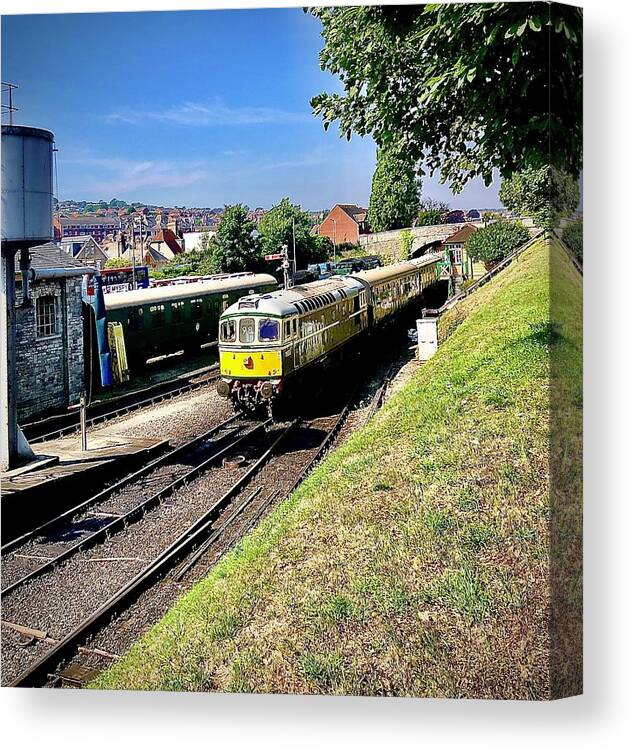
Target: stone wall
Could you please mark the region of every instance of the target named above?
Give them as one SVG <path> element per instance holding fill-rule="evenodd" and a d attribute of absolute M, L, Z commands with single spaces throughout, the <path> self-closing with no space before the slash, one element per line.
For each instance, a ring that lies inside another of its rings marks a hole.
<path fill-rule="evenodd" d="M 367 255 L 379 255 L 385 263 L 391 263 L 402 259 L 402 230 L 387 231 L 359 236 L 359 243 Z M 413 227 L 408 230 L 412 235 L 413 239 L 412 252 L 418 249 L 421 245 L 438 240 L 443 241 L 463 227 L 463 223 L 437 225 Z"/>
<path fill-rule="evenodd" d="M 77 403 L 84 387 L 83 322 L 82 318 L 81 277 L 66 278 L 36 281 L 31 284 L 31 305 L 25 308 L 21 307 L 22 298 L 21 285 L 16 285 L 16 356 L 18 420 L 24 420 L 54 410 L 65 409 L 68 405 Z M 57 298 L 57 334 L 38 338 L 36 320 L 36 301 L 38 297 L 51 295 Z"/>

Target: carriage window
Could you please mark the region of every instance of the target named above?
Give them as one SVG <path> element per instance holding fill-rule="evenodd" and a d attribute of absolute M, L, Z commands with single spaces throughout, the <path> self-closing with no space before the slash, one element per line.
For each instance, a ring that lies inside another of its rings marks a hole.
<path fill-rule="evenodd" d="M 239 338 L 241 343 L 253 343 L 255 339 L 255 326 L 253 318 L 242 318 L 239 322 Z"/>
<path fill-rule="evenodd" d="M 143 311 L 142 307 L 135 310 L 131 310 L 129 315 L 128 322 L 128 326 L 130 331 L 137 332 L 142 331 L 143 327 L 143 317 L 142 319 Z"/>
<path fill-rule="evenodd" d="M 191 303 L 192 317 L 194 320 L 201 319 L 203 316 L 202 299 L 192 300 Z"/>
<path fill-rule="evenodd" d="M 220 340 L 227 342 L 235 342 L 236 338 L 236 328 L 235 321 L 231 319 L 222 321 L 220 328 Z"/>
<path fill-rule="evenodd" d="M 264 319 L 259 322 L 259 341 L 275 341 L 279 339 L 279 324 L 277 320 L 269 319 Z"/>
<path fill-rule="evenodd" d="M 174 323 L 181 323 L 183 319 L 183 313 L 184 301 L 172 303 L 171 309 L 172 321 Z"/>

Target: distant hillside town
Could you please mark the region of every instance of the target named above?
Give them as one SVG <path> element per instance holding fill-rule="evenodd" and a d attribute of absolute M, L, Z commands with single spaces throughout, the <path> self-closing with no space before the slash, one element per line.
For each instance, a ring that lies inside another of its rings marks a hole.
<path fill-rule="evenodd" d="M 144 264 L 154 269 L 161 269 L 177 256 L 201 249 L 203 236 L 215 234 L 224 215 L 225 207 L 209 207 L 159 206 L 137 202 L 130 203 L 114 198 L 109 201 L 87 201 L 67 200 L 56 202 L 54 220 L 54 241 L 68 256 L 88 265 L 104 266 L 108 261 L 120 260 Z M 357 244 L 371 234 L 367 209 L 355 204 L 337 203 L 331 209 L 307 212 L 313 222 L 313 233 L 329 238 L 333 245 Z M 458 224 L 482 222 L 486 216 L 496 218 L 509 213 L 502 209 L 449 209 L 446 205 L 437 224 Z M 269 211 L 263 207 L 247 208 L 247 218 L 258 226 Z"/>

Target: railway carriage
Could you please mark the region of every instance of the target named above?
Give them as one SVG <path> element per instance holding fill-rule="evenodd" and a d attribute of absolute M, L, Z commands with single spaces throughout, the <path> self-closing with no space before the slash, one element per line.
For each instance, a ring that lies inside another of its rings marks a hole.
<path fill-rule="evenodd" d="M 140 369 L 149 358 L 182 350 L 191 351 L 204 344 L 216 342 L 220 315 L 241 296 L 268 292 L 278 287 L 277 279 L 267 274 L 239 274 L 209 281 L 197 281 L 189 284 L 161 287 L 109 294 L 104 297 L 108 323 L 120 323 L 123 329 L 127 360 L 132 371 Z"/>
<path fill-rule="evenodd" d="M 248 411 L 264 406 L 271 410 L 275 400 L 306 372 L 333 356 L 350 342 L 395 318 L 396 314 L 420 297 L 424 290 L 435 283 L 441 255 L 433 255 L 348 276 L 336 277 L 265 294 L 247 295 L 231 306 L 221 315 L 219 337 L 220 365 L 221 378 L 217 385 L 219 394 L 231 399 L 237 408 Z"/>

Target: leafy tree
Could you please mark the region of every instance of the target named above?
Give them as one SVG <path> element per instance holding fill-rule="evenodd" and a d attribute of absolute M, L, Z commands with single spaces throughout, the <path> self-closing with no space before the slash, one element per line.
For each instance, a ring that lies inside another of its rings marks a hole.
<path fill-rule="evenodd" d="M 119 257 L 108 258 L 104 265 L 104 269 L 113 269 L 129 267 L 131 265 L 131 261 L 129 258 Z"/>
<path fill-rule="evenodd" d="M 545 229 L 552 229 L 558 222 L 561 217 L 570 215 L 578 205 L 580 196 L 577 180 L 565 172 L 546 165 L 538 168 L 529 167 L 503 180 L 499 193 L 500 201 L 514 213 L 533 218 L 535 225 Z"/>
<path fill-rule="evenodd" d="M 564 228 L 561 235 L 563 241 L 579 261 L 583 263 L 583 220 L 578 220 L 569 223 Z"/>
<path fill-rule="evenodd" d="M 287 245 L 289 258 L 293 255 L 293 221 L 296 246 L 297 269 L 306 268 L 309 263 L 319 262 L 327 260 L 331 248 L 331 244 L 328 238 L 313 234 L 313 228 L 314 222 L 309 212 L 301 210 L 300 206 L 292 204 L 287 196 L 268 211 L 258 225 L 264 254 L 275 254 L 281 251 L 283 244 Z"/>
<path fill-rule="evenodd" d="M 406 228 L 401 231 L 400 235 L 401 241 L 401 251 L 400 256 L 403 261 L 409 258 L 412 248 L 414 239 L 411 230 Z"/>
<path fill-rule="evenodd" d="M 377 157 L 377 164 L 373 179 L 368 215 L 368 221 L 372 231 L 376 232 L 407 227 L 411 226 L 418 210 L 420 185 L 413 165 L 389 149 L 379 149 Z"/>
<path fill-rule="evenodd" d="M 467 243 L 467 254 L 475 261 L 481 261 L 487 264 L 491 264 L 502 260 L 527 241 L 530 235 L 526 227 L 520 221 L 509 221 L 503 219 L 496 221 L 472 234 Z"/>
<path fill-rule="evenodd" d="M 219 223 L 216 235 L 212 236 L 206 234 L 202 239 L 202 249 L 198 265 L 199 273 L 211 273 L 249 271 L 258 270 L 261 264 L 261 246 L 258 238 L 254 234 L 256 226 L 248 217 L 248 210 L 244 205 L 238 204 L 225 207 L 222 218 Z"/>
<path fill-rule="evenodd" d="M 308 10 L 322 21 L 324 48 L 320 54 L 321 68 L 339 76 L 344 94 L 321 93 L 310 100 L 315 113 L 323 118 L 325 128 L 337 121 L 342 136 L 371 135 L 380 148 L 387 147 L 422 165 L 428 173 L 437 170 L 456 192 L 477 175 L 490 185 L 496 167 L 504 177 L 525 167 L 551 163 L 578 176 L 582 160 L 582 46 L 582 9 L 570 6 L 535 2 L 342 7 L 317 7 Z"/>
<path fill-rule="evenodd" d="M 182 276 L 195 275 L 200 275 L 205 272 L 201 270 L 203 266 L 203 257 L 201 251 L 194 251 L 175 255 L 160 271 L 152 273 L 157 279 L 162 277 L 171 278 Z"/>
<path fill-rule="evenodd" d="M 442 223 L 443 217 L 449 210 L 449 205 L 444 202 L 437 201 L 431 198 L 426 198 L 421 201 L 418 215 L 416 221 L 416 226 L 425 226 L 438 224 Z"/>

